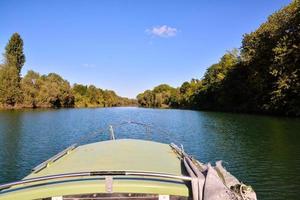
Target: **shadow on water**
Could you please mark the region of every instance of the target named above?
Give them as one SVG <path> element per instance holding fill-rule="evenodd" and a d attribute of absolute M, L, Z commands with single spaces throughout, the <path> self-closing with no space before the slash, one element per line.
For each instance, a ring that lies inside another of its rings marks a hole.
<path fill-rule="evenodd" d="M 1 168 L 0 174 L 1 180 L 10 181 L 17 180 L 15 179 L 21 178 L 19 174 L 23 167 L 22 164 L 22 157 L 21 153 L 22 143 L 22 112 L 10 111 L 5 111 L 5 115 L 0 115 L 0 129 L 1 133 L 0 138 L 0 144 L 1 148 L 0 155 L 1 158 L 8 158 L 4 162 L 0 162 L 0 170 Z"/>
<path fill-rule="evenodd" d="M 208 120 L 207 127 L 208 133 L 210 138 L 205 140 L 208 142 L 210 151 L 207 158 L 220 159 L 228 161 L 227 168 L 234 174 L 242 180 L 247 180 L 246 182 L 253 185 L 261 199 L 295 199 L 296 195 L 299 195 L 300 183 L 300 177 L 299 173 L 300 165 L 300 150 L 298 142 L 300 138 L 299 132 L 300 128 L 300 123 L 299 119 L 294 119 L 264 116 L 248 115 L 221 113 L 203 113 Z"/>

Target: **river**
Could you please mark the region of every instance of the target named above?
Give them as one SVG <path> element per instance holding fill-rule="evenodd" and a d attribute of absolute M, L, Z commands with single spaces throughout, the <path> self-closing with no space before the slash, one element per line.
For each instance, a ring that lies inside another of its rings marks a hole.
<path fill-rule="evenodd" d="M 227 169 L 234 175 L 244 182 L 253 186 L 257 193 L 259 199 L 273 200 L 280 199 L 298 199 L 300 195 L 300 119 L 279 117 L 211 112 L 205 112 L 169 109 L 118 108 L 100 108 L 96 109 L 80 109 L 34 110 L 0 111 L 0 183 L 18 180 L 28 174 L 33 167 L 77 141 L 82 135 L 105 128 L 110 124 L 116 124 L 126 120 L 130 120 L 154 125 L 163 131 L 146 132 L 142 127 L 132 126 L 125 126 L 115 129 L 116 138 L 132 138 L 147 139 L 167 143 L 173 142 L 178 144 L 182 144 L 187 152 L 203 162 L 213 162 L 217 160 L 223 160 Z M 99 141 L 109 138 L 108 134 L 95 134 L 83 143 Z"/>

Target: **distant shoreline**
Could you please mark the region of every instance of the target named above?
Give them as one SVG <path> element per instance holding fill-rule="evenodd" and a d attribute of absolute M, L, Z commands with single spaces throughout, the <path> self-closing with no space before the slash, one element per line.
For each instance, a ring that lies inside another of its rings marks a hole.
<path fill-rule="evenodd" d="M 213 110 L 198 109 L 192 108 L 183 108 L 163 107 L 159 107 L 161 108 L 155 107 L 144 107 L 136 105 L 122 105 L 118 106 L 111 106 L 107 107 L 99 106 L 81 107 L 77 106 L 73 107 L 57 107 L 59 108 L 51 107 L 34 107 L 36 108 L 30 107 L 22 107 L 6 108 L 0 107 L 0 111 L 19 111 L 32 110 L 30 111 L 37 110 L 50 110 L 71 109 L 89 109 L 110 108 L 131 108 L 129 107 L 136 108 L 146 109 L 165 110 L 173 110 L 192 111 L 199 112 L 220 113 L 234 114 L 245 115 L 251 115 L 264 116 L 280 118 L 296 119 L 300 119 L 300 117 L 298 116 L 283 115 L 279 114 L 270 113 L 250 112 L 237 111 Z"/>
<path fill-rule="evenodd" d="M 18 105 L 16 106 L 0 106 L 0 111 L 5 110 L 27 110 L 44 109 L 54 109 L 52 110 L 59 109 L 68 109 L 85 108 L 106 108 L 123 107 L 140 107 L 136 105 L 128 105 L 110 106 L 79 106 L 65 107 L 61 107 L 43 106 L 34 107 Z"/>

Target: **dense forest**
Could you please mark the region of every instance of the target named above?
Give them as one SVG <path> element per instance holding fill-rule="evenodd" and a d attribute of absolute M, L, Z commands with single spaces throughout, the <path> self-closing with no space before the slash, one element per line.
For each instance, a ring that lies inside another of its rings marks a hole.
<path fill-rule="evenodd" d="M 70 83 L 57 74 L 53 73 L 49 73 L 48 75 L 41 75 L 38 73 L 31 70 L 23 77 L 21 77 L 21 71 L 25 61 L 25 56 L 23 52 L 23 41 L 19 34 L 13 34 L 5 48 L 4 59 L 4 63 L 0 65 L 0 108 L 48 108 L 71 107 L 104 107 L 136 105 L 136 100 L 120 97 L 113 91 L 100 89 L 92 85 L 88 86 L 78 84 L 70 85 Z"/>
<path fill-rule="evenodd" d="M 193 79 L 189 82 L 185 82 L 178 88 L 174 88 L 164 84 L 158 86 L 151 90 L 147 90 L 137 96 L 139 105 L 145 107 L 161 107 L 184 108 L 207 110 L 216 110 L 236 112 L 261 113 L 272 114 L 295 116 L 300 116 L 300 0 L 294 0 L 292 3 L 271 15 L 266 22 L 261 25 L 256 31 L 244 35 L 240 49 L 235 49 L 226 53 L 219 61 L 208 68 L 203 78 L 199 80 Z"/>

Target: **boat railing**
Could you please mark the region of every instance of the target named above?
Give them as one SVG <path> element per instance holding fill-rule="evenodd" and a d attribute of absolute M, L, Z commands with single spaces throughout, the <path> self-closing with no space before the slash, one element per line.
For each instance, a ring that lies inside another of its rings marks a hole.
<path fill-rule="evenodd" d="M 113 124 L 109 125 L 110 135 L 111 133 L 111 138 L 114 137 L 115 139 L 115 133 L 110 131 L 120 127 L 128 125 L 137 125 L 141 127 L 144 127 L 146 132 L 146 133 L 150 133 L 151 131 L 156 130 L 160 133 L 163 133 L 167 135 L 171 134 L 167 131 L 163 129 L 158 127 L 158 126 L 153 125 L 141 122 L 140 122 L 129 120 L 116 124 Z M 112 135 L 113 133 L 113 137 Z"/>
<path fill-rule="evenodd" d="M 162 133 L 166 134 L 164 135 L 169 135 L 171 134 L 167 131 L 163 129 L 153 125 L 135 121 L 129 120 L 114 124 L 110 124 L 105 128 L 99 129 L 95 131 L 83 135 L 74 143 L 80 144 L 85 142 L 91 137 L 97 135 L 110 133 L 109 134 L 111 140 L 115 140 L 117 137 L 116 133 L 115 135 L 115 130 L 118 128 L 128 125 L 136 125 L 145 128 L 146 133 L 150 133 L 154 131 L 152 130 L 157 130 L 157 132 Z"/>
<path fill-rule="evenodd" d="M 84 177 L 106 177 L 111 176 L 109 177 L 120 176 L 138 176 L 142 177 L 163 178 L 173 179 L 185 181 L 192 181 L 191 177 L 165 173 L 161 173 L 142 171 L 91 171 L 87 172 L 83 172 L 69 173 L 44 176 L 33 178 L 25 179 L 18 181 L 4 184 L 0 185 L 0 190 L 6 189 L 11 187 L 25 184 L 34 183 L 45 181 L 61 179 L 69 178 Z"/>
<path fill-rule="evenodd" d="M 77 144 L 74 144 L 70 146 L 64 150 L 47 160 L 37 166 L 32 169 L 33 172 L 36 173 L 50 165 L 50 164 L 54 162 L 65 155 L 69 154 L 71 151 L 77 147 Z"/>

